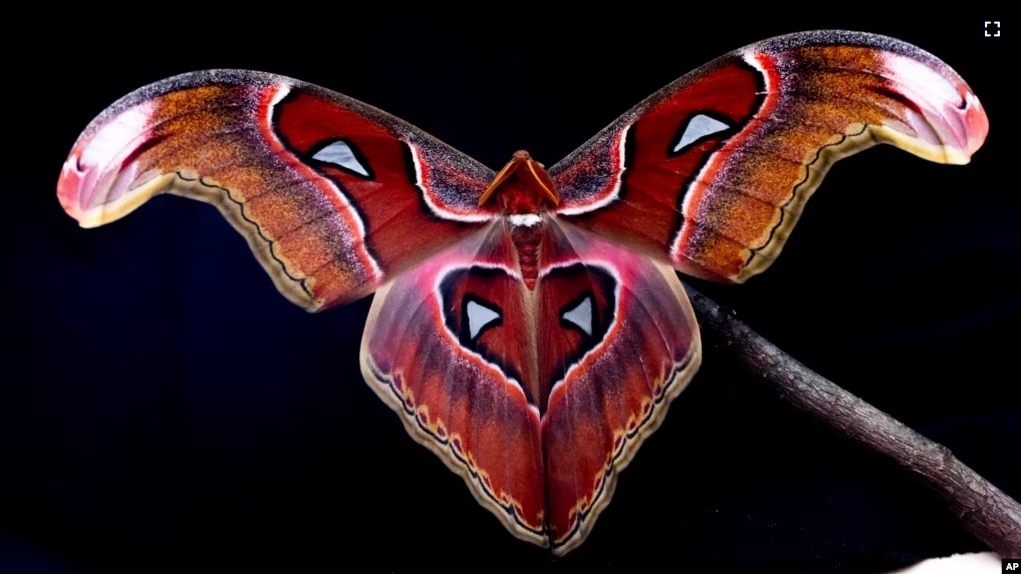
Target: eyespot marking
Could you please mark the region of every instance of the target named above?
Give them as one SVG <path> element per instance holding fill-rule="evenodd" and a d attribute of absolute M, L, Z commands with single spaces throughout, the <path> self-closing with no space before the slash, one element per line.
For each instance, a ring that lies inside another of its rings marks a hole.
<path fill-rule="evenodd" d="M 676 143 L 671 150 L 671 154 L 678 154 L 683 150 L 715 134 L 731 129 L 731 125 L 717 118 L 715 118 L 703 113 L 698 113 L 688 118 L 680 127 Z"/>
<path fill-rule="evenodd" d="M 369 168 L 368 163 L 361 155 L 354 144 L 342 139 L 336 139 L 324 145 L 311 156 L 313 160 L 334 166 L 367 179 L 374 179 L 374 176 Z"/>
<path fill-rule="evenodd" d="M 484 306 L 473 300 L 469 300 L 466 304 L 465 309 L 465 313 L 467 320 L 467 324 L 469 331 L 469 338 L 472 340 L 476 339 L 483 329 L 492 323 L 501 319 L 500 313 L 494 309 Z"/>
<path fill-rule="evenodd" d="M 575 305 L 561 312 L 561 319 L 574 325 L 581 329 L 585 334 L 591 337 L 593 333 L 593 301 L 591 296 L 586 296 Z"/>

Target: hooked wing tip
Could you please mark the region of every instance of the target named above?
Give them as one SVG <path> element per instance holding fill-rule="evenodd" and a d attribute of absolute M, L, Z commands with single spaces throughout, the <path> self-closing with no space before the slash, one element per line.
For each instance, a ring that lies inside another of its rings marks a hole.
<path fill-rule="evenodd" d="M 79 160 L 77 153 L 72 153 L 63 165 L 57 187 L 57 197 L 61 206 L 69 216 L 80 222 L 82 218 L 82 212 L 79 200 L 81 188 L 85 173 L 78 164 Z"/>
<path fill-rule="evenodd" d="M 911 128 L 914 134 L 905 141 L 894 142 L 915 154 L 930 160 L 948 164 L 967 164 L 974 153 L 983 145 L 989 130 L 988 118 L 978 98 L 961 77 L 945 66 L 936 66 L 899 54 L 888 54 L 886 64 L 892 90 L 897 93 L 896 99 L 911 103 L 902 118 Z M 890 139 L 900 140 L 899 136 Z"/>
<path fill-rule="evenodd" d="M 86 165 L 82 167 L 78 153 L 72 153 L 64 165 L 57 186 L 57 195 L 59 203 L 68 215 L 76 220 L 82 228 L 94 228 L 114 221 L 128 214 L 165 187 L 165 178 L 157 178 L 136 186 L 128 187 L 133 184 L 133 169 L 122 170 L 113 172 Z M 125 170 L 129 176 L 124 178 Z"/>
<path fill-rule="evenodd" d="M 83 132 L 64 164 L 57 185 L 57 197 L 62 208 L 84 228 L 93 228 L 116 220 L 131 212 L 155 194 L 165 189 L 168 175 L 140 169 L 137 161 L 138 155 L 160 141 L 148 134 L 146 129 L 151 109 L 150 104 L 142 104 L 109 116 L 101 115 Z"/>
<path fill-rule="evenodd" d="M 965 95 L 964 102 L 964 121 L 967 137 L 967 155 L 968 159 L 982 146 L 988 134 L 989 128 L 989 121 L 984 109 L 978 99 L 972 92 L 968 91 Z"/>

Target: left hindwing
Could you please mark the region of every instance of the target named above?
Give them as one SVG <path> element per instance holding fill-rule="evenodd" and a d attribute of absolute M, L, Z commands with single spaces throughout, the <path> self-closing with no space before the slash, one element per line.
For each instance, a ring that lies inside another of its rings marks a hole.
<path fill-rule="evenodd" d="M 583 227 L 614 238 L 671 263 L 677 270 L 699 278 L 738 283 L 766 269 L 779 253 L 807 201 L 833 162 L 878 143 L 889 143 L 931 161 L 964 164 L 984 140 L 989 124 L 976 96 L 953 70 L 930 54 L 898 40 L 871 34 L 829 31 L 794 34 L 757 43 L 728 54 L 683 77 L 642 102 L 548 171 L 562 198 L 557 213 Z"/>
<path fill-rule="evenodd" d="M 362 341 L 361 370 L 370 388 L 400 416 L 411 437 L 438 455 L 452 471 L 462 476 L 479 502 L 494 513 L 516 537 L 545 547 L 545 496 L 539 409 L 534 399 L 526 395 L 527 383 L 534 378 L 535 332 L 524 283 L 516 269 L 502 222 L 496 222 L 385 285 L 375 294 Z"/>
<path fill-rule="evenodd" d="M 670 400 L 686 386 L 701 362 L 698 325 L 673 268 L 622 249 L 570 223 L 544 218 L 543 257 L 534 291 L 528 290 L 513 261 L 513 243 L 503 220 L 401 276 L 376 293 L 362 345 L 362 370 L 370 386 L 401 416 L 412 437 L 435 452 L 466 481 L 475 496 L 519 538 L 550 546 L 560 555 L 581 543 L 612 495 L 618 471 L 626 465 L 646 436 L 658 427 Z"/>

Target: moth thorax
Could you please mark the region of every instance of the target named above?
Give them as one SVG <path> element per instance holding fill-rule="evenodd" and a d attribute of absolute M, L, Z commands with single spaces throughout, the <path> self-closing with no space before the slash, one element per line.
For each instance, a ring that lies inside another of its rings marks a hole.
<path fill-rule="evenodd" d="M 537 215 L 548 208 L 559 204 L 559 197 L 556 192 L 554 183 L 541 164 L 532 159 L 528 153 L 522 150 L 515 153 L 512 158 L 496 176 L 480 197 L 479 206 L 484 205 L 495 198 L 504 215 Z"/>
<path fill-rule="evenodd" d="M 526 215 L 530 214 L 537 215 L 543 206 L 543 198 L 540 188 L 526 179 L 519 177 L 515 174 L 502 184 L 498 191 L 498 200 L 505 215 Z"/>
<path fill-rule="evenodd" d="M 529 290 L 534 290 L 539 268 L 540 249 L 542 241 L 542 225 L 516 225 L 509 219 L 510 234 L 517 255 L 518 265 L 524 282 Z M 510 216 L 510 218 L 517 217 L 530 217 L 528 216 Z"/>

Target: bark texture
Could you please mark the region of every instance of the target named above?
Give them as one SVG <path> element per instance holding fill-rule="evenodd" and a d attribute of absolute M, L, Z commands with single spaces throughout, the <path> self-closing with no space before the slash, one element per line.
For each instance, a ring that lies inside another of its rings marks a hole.
<path fill-rule="evenodd" d="M 708 297 L 685 285 L 705 337 L 728 349 L 752 374 L 771 383 L 782 397 L 797 407 L 813 414 L 855 441 L 890 457 L 899 465 L 916 474 L 945 500 L 947 505 L 965 528 L 1002 557 L 1021 557 L 1021 505 L 956 458 L 948 448 L 930 440 L 880 410 L 809 369 L 758 334 Z"/>

